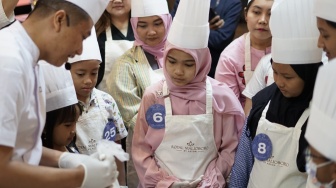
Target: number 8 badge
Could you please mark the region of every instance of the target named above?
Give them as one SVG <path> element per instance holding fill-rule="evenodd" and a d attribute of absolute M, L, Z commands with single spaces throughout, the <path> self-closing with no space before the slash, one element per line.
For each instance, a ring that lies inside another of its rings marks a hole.
<path fill-rule="evenodd" d="M 272 143 L 269 137 L 265 134 L 261 133 L 261 134 L 256 135 L 252 142 L 252 152 L 255 158 L 261 161 L 264 161 L 271 157 L 272 153 Z"/>
<path fill-rule="evenodd" d="M 155 129 L 160 129 L 165 128 L 165 108 L 163 105 L 157 104 L 153 104 L 155 105 L 150 106 L 146 112 L 146 119 L 149 126 Z"/>

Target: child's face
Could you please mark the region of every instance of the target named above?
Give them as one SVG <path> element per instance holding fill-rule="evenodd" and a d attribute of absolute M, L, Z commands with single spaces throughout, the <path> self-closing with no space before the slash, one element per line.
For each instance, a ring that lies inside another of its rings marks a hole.
<path fill-rule="evenodd" d="M 317 18 L 317 26 L 319 30 L 320 33 L 318 41 L 318 47 L 323 49 L 326 53 L 326 54 L 329 59 L 330 60 L 336 57 L 336 28 L 334 28 L 327 23 L 326 20 L 319 18 Z"/>
<path fill-rule="evenodd" d="M 336 163 L 331 163 L 329 164 L 318 168 L 316 172 L 316 176 L 319 182 L 324 183 L 328 183 L 334 180 L 336 172 L 335 171 L 336 167 Z M 319 165 L 331 161 L 325 157 L 319 152 L 311 146 L 310 147 L 310 152 L 311 152 L 309 156 L 313 162 L 317 165 Z"/>
<path fill-rule="evenodd" d="M 254 0 L 248 10 L 245 9 L 245 19 L 247 23 L 248 30 L 250 31 L 251 35 L 251 39 L 256 40 L 265 40 L 267 39 L 271 40 L 271 33 L 269 27 L 269 21 L 271 13 L 271 8 L 273 4 L 273 0 Z"/>
<path fill-rule="evenodd" d="M 79 117 L 80 111 L 79 107 L 76 104 L 76 117 L 74 122 L 66 122 L 55 126 L 53 132 L 53 147 L 54 149 L 63 148 L 71 143 L 71 142 L 74 138 L 76 129 L 76 123 Z"/>
<path fill-rule="evenodd" d="M 82 61 L 71 64 L 71 72 L 74 84 L 76 91 L 77 97 L 80 101 L 85 102 L 86 102 L 86 100 L 90 98 L 90 95 L 97 82 L 98 75 L 98 71 L 100 64 L 101 63 L 97 60 L 84 60 L 86 61 Z"/>
<path fill-rule="evenodd" d="M 173 49 L 168 52 L 165 64 L 166 69 L 169 76 L 173 83 L 177 86 L 182 86 L 186 85 L 192 81 L 195 77 L 196 71 L 196 64 L 194 59 L 191 55 L 180 50 L 174 49 Z"/>
<path fill-rule="evenodd" d="M 54 129 L 53 136 L 53 140 L 54 148 L 60 148 L 69 145 L 73 139 L 75 135 L 76 126 L 76 122 L 66 122 L 68 123 L 63 123 L 59 125 L 57 125 Z"/>
<path fill-rule="evenodd" d="M 297 74 L 292 67 L 288 64 L 282 64 L 274 62 L 272 64 L 274 79 L 274 80 L 276 84 L 284 96 L 288 98 L 295 97 L 299 96 L 302 92 L 304 88 L 304 82 Z"/>
<path fill-rule="evenodd" d="M 139 17 L 136 29 L 136 31 L 141 41 L 150 46 L 155 46 L 159 44 L 164 38 L 165 34 L 165 26 L 163 20 L 158 16 L 150 16 L 148 17 Z"/>

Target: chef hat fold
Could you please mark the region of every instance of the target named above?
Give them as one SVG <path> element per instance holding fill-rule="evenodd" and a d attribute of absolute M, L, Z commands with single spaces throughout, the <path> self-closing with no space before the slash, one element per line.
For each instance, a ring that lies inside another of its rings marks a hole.
<path fill-rule="evenodd" d="M 336 22 L 335 10 L 336 8 L 336 1 L 334 0 L 315 0 L 314 3 L 314 10 L 315 16 L 319 17 L 320 18 L 334 22 Z"/>
<path fill-rule="evenodd" d="M 177 9 L 176 14 L 173 20 L 167 39 L 170 43 L 176 46 L 181 48 L 194 49 L 200 49 L 208 47 L 208 40 L 210 32 L 209 28 L 208 17 L 209 19 L 210 0 L 181 0 Z"/>
<path fill-rule="evenodd" d="M 97 22 L 106 8 L 109 2 L 109 0 L 65 0 L 72 3 L 83 9 L 91 18 L 94 24 Z"/>
<path fill-rule="evenodd" d="M 83 50 L 81 55 L 77 55 L 72 58 L 69 58 L 68 61 L 70 63 L 74 63 L 79 61 L 90 60 L 99 60 L 101 63 L 101 56 L 97 39 L 96 34 L 94 26 L 91 31 L 91 35 L 83 41 Z"/>
<path fill-rule="evenodd" d="M 336 80 L 336 76 L 335 72 L 336 68 L 336 58 L 326 65 L 322 66 L 319 70 L 316 81 L 315 86 L 311 107 L 310 115 L 306 130 L 305 137 L 311 146 L 312 146 L 323 155 L 327 158 L 336 161 L 336 135 L 335 137 L 336 129 L 336 84 L 332 81 Z"/>
<path fill-rule="evenodd" d="M 63 67 L 56 67 L 46 62 L 40 61 L 39 63 L 45 80 L 46 90 L 46 110 L 47 112 L 62 108 L 70 105 L 78 103 L 78 99 L 77 98 L 75 89 L 71 75 L 70 71 L 67 70 Z"/>
<path fill-rule="evenodd" d="M 313 0 L 276 0 L 273 5 L 271 11 L 270 24 L 270 28 L 272 35 L 272 58 L 275 62 L 285 64 L 303 64 L 316 63 L 321 61 L 322 53 L 322 49 L 317 48 L 317 43 L 319 35 L 319 32 L 316 26 L 316 18 L 313 12 Z"/>
<path fill-rule="evenodd" d="M 145 17 L 152 16 L 156 15 L 169 14 L 169 12 L 168 5 L 166 0 L 131 0 L 131 17 Z"/>

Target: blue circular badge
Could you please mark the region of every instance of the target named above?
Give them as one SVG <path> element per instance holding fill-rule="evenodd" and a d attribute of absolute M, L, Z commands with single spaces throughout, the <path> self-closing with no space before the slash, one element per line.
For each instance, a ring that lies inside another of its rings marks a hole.
<path fill-rule="evenodd" d="M 264 161 L 270 158 L 272 154 L 272 143 L 269 137 L 265 134 L 261 133 L 261 134 L 256 135 L 252 142 L 252 151 L 255 158 L 261 161 Z"/>
<path fill-rule="evenodd" d="M 114 141 L 116 136 L 116 127 L 113 121 L 114 120 L 109 118 L 107 123 L 104 129 L 103 138 L 104 139 L 111 141 Z"/>
<path fill-rule="evenodd" d="M 147 111 L 146 114 L 146 118 L 148 125 L 155 129 L 160 129 L 165 128 L 165 108 L 163 105 L 157 104 L 153 104 L 155 105 L 150 106 Z"/>

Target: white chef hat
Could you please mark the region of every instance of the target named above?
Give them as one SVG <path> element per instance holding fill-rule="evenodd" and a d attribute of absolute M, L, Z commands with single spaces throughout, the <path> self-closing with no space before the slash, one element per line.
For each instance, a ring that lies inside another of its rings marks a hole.
<path fill-rule="evenodd" d="M 336 8 L 336 1 L 334 0 L 315 0 L 314 3 L 314 12 L 317 17 L 321 18 L 334 22 L 336 22 L 335 10 Z"/>
<path fill-rule="evenodd" d="M 106 8 L 109 2 L 109 0 L 65 0 L 72 3 L 83 9 L 89 15 L 93 21 L 94 25 L 97 22 Z"/>
<path fill-rule="evenodd" d="M 77 98 L 75 89 L 71 75 L 70 71 L 64 69 L 66 68 L 62 67 L 56 67 L 46 62 L 42 61 L 39 62 L 45 81 L 46 89 L 46 110 L 47 112 L 62 108 L 70 105 L 78 103 L 78 99 Z"/>
<path fill-rule="evenodd" d="M 316 18 L 313 14 L 313 0 L 276 0 L 273 5 L 271 10 L 270 27 L 272 35 L 272 58 L 276 63 L 291 64 L 301 64 L 316 63 L 321 61 L 322 53 L 322 49 L 317 48 L 317 44 L 319 33 L 316 24 Z"/>
<path fill-rule="evenodd" d="M 94 26 L 91 31 L 91 35 L 83 41 L 83 50 L 81 55 L 76 55 L 75 57 L 71 58 L 68 59 L 68 63 L 74 63 L 79 61 L 90 60 L 99 60 L 101 63 L 101 56 L 97 39 L 97 38 Z"/>
<path fill-rule="evenodd" d="M 168 8 L 167 1 L 165 0 L 131 0 L 131 17 L 145 17 L 152 16 L 156 15 L 169 14 L 169 10 Z"/>
<path fill-rule="evenodd" d="M 190 49 L 200 49 L 208 47 L 208 40 L 210 32 L 209 28 L 208 17 L 209 19 L 210 0 L 181 0 L 177 9 L 176 14 L 173 20 L 167 39 L 170 43 L 178 47 Z"/>
<path fill-rule="evenodd" d="M 336 86 L 334 82 L 333 82 L 336 78 L 335 69 L 336 71 L 336 58 L 326 65 L 320 68 L 317 76 L 315 86 L 311 107 L 310 115 L 306 130 L 305 137 L 311 146 L 312 146 L 327 158 L 336 161 L 336 135 L 335 137 L 336 129 Z"/>

